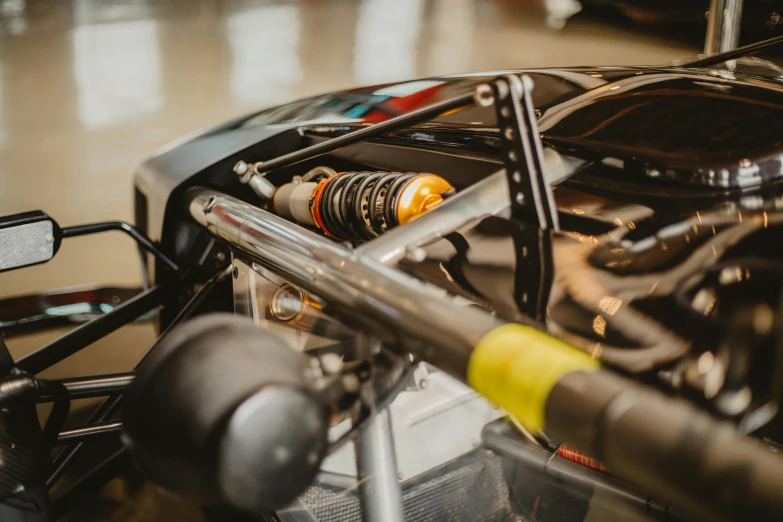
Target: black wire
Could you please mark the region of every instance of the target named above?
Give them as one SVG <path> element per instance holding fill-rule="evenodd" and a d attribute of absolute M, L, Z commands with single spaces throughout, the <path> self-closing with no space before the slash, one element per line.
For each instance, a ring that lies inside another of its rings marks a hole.
<path fill-rule="evenodd" d="M 767 271 L 783 274 L 783 263 L 773 260 L 749 256 L 728 259 L 704 268 L 697 269 L 681 279 L 683 283 L 678 285 L 672 293 L 672 298 L 676 304 L 695 319 L 710 324 L 717 325 L 721 322 L 715 317 L 706 316 L 693 308 L 689 292 L 709 277 L 714 278 L 716 274 L 726 268 L 739 267 L 746 269 Z"/>

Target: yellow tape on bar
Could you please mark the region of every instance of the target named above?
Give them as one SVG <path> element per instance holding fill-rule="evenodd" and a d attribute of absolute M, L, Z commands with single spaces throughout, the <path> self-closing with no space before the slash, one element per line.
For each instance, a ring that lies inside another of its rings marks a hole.
<path fill-rule="evenodd" d="M 507 324 L 496 328 L 482 338 L 475 348 L 469 361 L 467 377 L 469 385 L 488 399 L 512 414 L 528 429 L 535 432 L 544 428 L 544 415 L 547 398 L 553 387 L 562 376 L 573 371 L 595 371 L 600 367 L 599 363 L 583 352 L 536 329 L 518 324 Z"/>

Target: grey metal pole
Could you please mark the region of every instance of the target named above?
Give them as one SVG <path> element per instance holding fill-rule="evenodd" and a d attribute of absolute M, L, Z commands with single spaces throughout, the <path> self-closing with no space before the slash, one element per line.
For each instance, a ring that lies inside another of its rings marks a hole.
<path fill-rule="evenodd" d="M 368 522 L 404 522 L 403 506 L 401 488 L 399 483 L 391 420 L 388 408 L 377 412 L 355 440 L 355 446 L 357 473 L 360 489 L 360 498 L 364 520 Z"/>

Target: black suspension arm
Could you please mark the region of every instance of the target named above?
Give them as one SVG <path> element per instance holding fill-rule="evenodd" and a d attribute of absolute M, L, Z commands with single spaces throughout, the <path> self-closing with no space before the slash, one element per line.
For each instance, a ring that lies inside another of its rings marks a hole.
<path fill-rule="evenodd" d="M 140 231 L 131 225 L 120 221 L 112 221 L 68 227 L 62 229 L 62 238 L 74 237 L 109 231 L 120 231 L 125 233 L 132 237 L 136 242 L 162 262 L 173 271 L 178 271 L 178 265 L 161 251 L 157 247 L 149 238 Z"/>
<path fill-rule="evenodd" d="M 257 174 L 265 173 L 277 169 L 288 166 L 326 154 L 347 146 L 372 138 L 376 138 L 401 127 L 418 124 L 438 117 L 449 112 L 473 106 L 475 101 L 473 92 L 433 104 L 412 112 L 393 118 L 318 144 L 263 162 L 256 163 L 253 168 Z"/>
<path fill-rule="evenodd" d="M 157 307 L 162 303 L 168 287 L 156 285 L 119 306 L 110 313 L 95 319 L 73 330 L 36 351 L 31 353 L 17 361 L 17 368 L 31 374 L 37 374 L 130 322 L 147 312 Z"/>
<path fill-rule="evenodd" d="M 103 421 L 61 431 L 57 437 L 56 444 L 61 445 L 67 444 L 73 442 L 80 442 L 94 437 L 115 434 L 119 432 L 122 426 L 121 421 Z"/>
<path fill-rule="evenodd" d="M 58 381 L 47 381 L 39 379 L 40 391 L 38 397 L 38 403 L 45 403 L 55 400 L 55 395 L 51 393 L 46 385 L 49 382 L 54 382 L 62 385 L 67 392 L 68 396 L 71 400 L 78 399 L 106 396 L 116 393 L 122 392 L 130 386 L 135 378 L 135 372 L 127 372 L 122 373 L 63 379 Z"/>

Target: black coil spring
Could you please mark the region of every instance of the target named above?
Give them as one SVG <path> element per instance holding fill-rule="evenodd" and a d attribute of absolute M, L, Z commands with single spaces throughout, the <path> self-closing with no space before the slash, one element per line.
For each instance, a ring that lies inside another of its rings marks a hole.
<path fill-rule="evenodd" d="M 372 239 L 397 225 L 396 206 L 397 200 L 403 188 L 409 180 L 420 174 L 414 173 L 384 172 L 346 172 L 329 180 L 320 198 L 319 211 L 326 230 L 333 235 L 342 239 L 353 241 L 362 241 Z"/>

